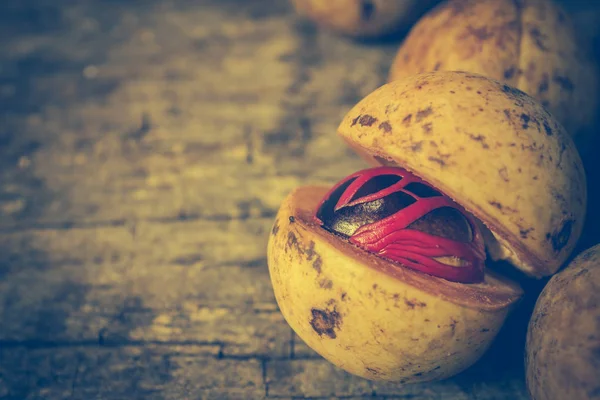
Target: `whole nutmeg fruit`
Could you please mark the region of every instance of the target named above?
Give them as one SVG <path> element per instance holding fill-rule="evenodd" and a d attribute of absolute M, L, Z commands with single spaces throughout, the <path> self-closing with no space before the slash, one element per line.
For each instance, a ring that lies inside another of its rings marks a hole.
<path fill-rule="evenodd" d="M 306 0 L 291 0 L 298 14 L 311 20 L 321 27 L 340 34 L 361 38 L 374 38 L 408 30 L 419 18 L 423 13 L 441 0 Z"/>
<path fill-rule="evenodd" d="M 409 382 L 429 381 L 451 376 L 473 364 L 484 353 L 523 293 L 519 286 L 486 267 L 486 248 L 492 259 L 504 259 L 531 276 L 552 275 L 567 258 L 580 235 L 586 207 L 586 186 L 581 160 L 568 133 L 540 104 L 519 90 L 477 74 L 458 72 L 431 72 L 388 83 L 364 98 L 345 116 L 337 131 L 345 142 L 374 166 L 346 177 L 331 188 L 319 186 L 300 187 L 286 197 L 277 215 L 268 242 L 268 264 L 273 287 L 280 310 L 292 328 L 309 346 L 331 362 L 349 372 L 373 380 Z"/>
<path fill-rule="evenodd" d="M 563 270 L 551 278 L 538 299 L 529 326 L 526 349 L 526 378 L 528 390 L 533 400 L 600 399 L 600 245 L 596 245 L 580 254 Z"/>
<path fill-rule="evenodd" d="M 504 82 L 525 92 L 535 98 L 551 112 L 573 137 L 578 148 L 583 152 L 596 134 L 597 116 L 600 88 L 597 65 L 591 50 L 591 40 L 576 30 L 569 14 L 551 0 L 451 0 L 441 4 L 425 15 L 414 26 L 400 47 L 390 70 L 389 80 L 399 79 L 421 72 L 440 70 L 457 70 L 475 72 Z"/>

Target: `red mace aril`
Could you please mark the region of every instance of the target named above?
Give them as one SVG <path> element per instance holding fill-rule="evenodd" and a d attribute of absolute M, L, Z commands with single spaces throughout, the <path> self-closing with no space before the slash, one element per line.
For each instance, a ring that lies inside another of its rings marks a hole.
<path fill-rule="evenodd" d="M 473 217 L 454 201 L 406 170 L 395 167 L 379 167 L 359 171 L 343 179 L 328 192 L 320 203 L 314 218 L 319 225 L 364 250 L 380 257 L 428 274 L 455 282 L 472 283 L 482 282 L 484 277 L 485 247 L 482 235 Z"/>

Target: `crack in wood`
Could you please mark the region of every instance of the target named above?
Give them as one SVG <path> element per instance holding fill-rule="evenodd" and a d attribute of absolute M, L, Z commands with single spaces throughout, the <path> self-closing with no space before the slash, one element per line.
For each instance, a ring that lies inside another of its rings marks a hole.
<path fill-rule="evenodd" d="M 103 228 L 120 227 L 126 226 L 130 221 L 126 219 L 118 219 L 114 220 L 94 221 L 75 221 L 28 223 L 16 225 L 0 226 L 0 234 L 6 234 L 30 231 L 52 231 L 79 230 Z M 176 216 L 152 218 L 135 218 L 136 223 L 143 222 L 171 224 L 190 222 L 218 222 L 241 221 L 256 221 L 275 218 L 276 210 L 267 210 L 255 216 L 248 215 L 234 216 L 223 214 L 207 215 L 203 216 L 198 214 L 181 214 Z"/>
<path fill-rule="evenodd" d="M 75 391 L 80 371 L 80 368 L 83 362 L 82 357 L 78 355 L 76 364 L 75 368 L 75 372 L 73 378 L 72 384 L 71 385 L 71 389 L 70 398 L 74 398 L 75 394 Z"/>
<path fill-rule="evenodd" d="M 265 393 L 265 397 L 269 397 L 269 383 L 267 373 L 267 362 L 266 360 L 262 360 L 261 364 L 262 372 L 262 379 L 264 387 Z"/>
<path fill-rule="evenodd" d="M 148 113 L 144 112 L 141 116 L 140 126 L 134 130 L 125 134 L 126 139 L 131 139 L 135 141 L 140 141 L 144 139 L 148 135 L 152 129 L 152 124 L 150 116 Z"/>
<path fill-rule="evenodd" d="M 253 164 L 254 162 L 254 141 L 251 127 L 245 127 L 244 134 L 244 140 L 246 148 L 246 163 L 249 164 Z"/>
<path fill-rule="evenodd" d="M 290 359 L 294 359 L 295 357 L 295 337 L 296 335 L 294 331 L 290 327 Z"/>
<path fill-rule="evenodd" d="M 162 341 L 156 340 L 118 340 L 104 339 L 101 343 L 97 340 L 59 341 L 31 340 L 0 340 L 0 348 L 9 349 L 23 348 L 29 350 L 52 349 L 83 348 L 123 348 L 127 347 L 136 348 L 163 347 L 219 347 L 220 349 L 213 357 L 218 359 L 229 360 L 239 360 L 280 361 L 293 360 L 288 356 L 273 356 L 257 354 L 224 354 L 223 347 L 230 345 L 238 345 L 234 342 L 211 341 L 177 340 Z M 317 360 L 323 359 L 315 353 L 314 355 L 307 355 L 295 356 L 294 360 L 298 361 Z"/>

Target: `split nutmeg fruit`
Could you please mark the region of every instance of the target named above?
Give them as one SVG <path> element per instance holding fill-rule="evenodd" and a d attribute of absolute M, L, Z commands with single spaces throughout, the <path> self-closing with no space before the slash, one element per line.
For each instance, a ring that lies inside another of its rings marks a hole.
<path fill-rule="evenodd" d="M 297 188 L 283 201 L 273 226 L 268 245 L 268 262 L 274 292 L 282 314 L 293 329 L 314 350 L 345 371 L 370 379 L 415 382 L 441 379 L 457 373 L 474 363 L 486 350 L 522 293 L 519 286 L 485 267 L 486 251 L 493 260 L 505 260 L 529 275 L 539 277 L 553 274 L 571 253 L 581 232 L 586 206 L 586 185 L 581 160 L 569 135 L 543 107 L 525 93 L 479 74 L 458 72 L 431 72 L 388 83 L 364 98 L 344 118 L 337 131 L 345 142 L 376 168 L 358 171 L 331 188 L 312 186 Z"/>

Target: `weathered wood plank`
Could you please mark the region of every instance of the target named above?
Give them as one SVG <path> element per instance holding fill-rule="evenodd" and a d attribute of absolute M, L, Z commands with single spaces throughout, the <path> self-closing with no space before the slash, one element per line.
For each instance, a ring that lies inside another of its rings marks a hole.
<path fill-rule="evenodd" d="M 281 199 L 292 189 L 306 183 L 329 183 L 365 165 L 334 136 L 337 125 L 349 107 L 383 82 L 398 43 L 364 45 L 320 31 L 295 19 L 288 2 L 227 0 L 117 2 L 32 0 L 0 3 L 0 326 L 0 398 L 15 399 L 179 399 L 310 398 L 479 399 L 525 399 L 520 344 L 510 347 L 514 353 L 508 360 L 502 354 L 509 342 L 522 340 L 523 333 L 506 330 L 489 355 L 474 367 L 453 379 L 433 384 L 405 386 L 370 382 L 352 377 L 323 360 L 294 335 L 278 311 L 270 285 L 265 257 L 267 235 Z"/>
<path fill-rule="evenodd" d="M 524 379 L 523 360 L 525 314 L 528 312 L 524 310 L 512 316 L 486 355 L 473 366 L 456 376 L 440 382 L 406 385 L 387 382 L 370 382 L 369 387 L 372 393 L 385 398 L 448 399 L 457 400 L 503 399 L 528 400 Z M 322 379 L 330 379 L 335 375 L 337 390 L 355 395 L 357 391 L 365 390 L 362 379 L 351 376 L 328 364 L 321 364 L 323 360 L 296 336 L 294 342 L 294 358 L 290 361 L 278 361 L 268 364 L 268 382 L 270 394 L 280 391 L 292 392 L 297 391 L 318 393 L 318 396 L 328 396 L 327 391 L 331 389 L 332 383 L 324 384 Z M 270 380 L 279 382 L 272 387 Z M 323 373 L 328 367 L 332 372 Z M 315 371 L 324 374 L 322 378 Z"/>
<path fill-rule="evenodd" d="M 433 400 L 441 399 L 458 400 L 503 399 L 507 398 L 527 400 L 527 395 L 523 381 L 517 371 L 504 370 L 478 365 L 453 378 L 444 381 L 433 383 L 405 385 L 381 382 L 369 382 L 350 375 L 344 372 L 321 359 L 309 360 L 284 360 L 267 363 L 267 384 L 269 396 L 301 396 L 325 398 L 335 396 L 380 396 L 386 398 L 395 398 Z"/>
<path fill-rule="evenodd" d="M 269 396 L 295 396 L 318 397 L 349 396 L 362 396 L 366 397 L 372 395 L 373 391 L 369 382 L 363 379 L 351 376 L 321 359 L 301 360 L 270 362 L 267 367 L 267 384 Z"/>
<path fill-rule="evenodd" d="M 21 133 L 11 166 L 20 165 L 21 176 L 9 176 L 6 185 L 12 193 L 0 209 L 5 211 L 2 224 L 30 221 L 111 220 L 127 218 L 172 217 L 182 213 L 236 217 L 250 209 L 272 215 L 286 193 L 307 180 L 336 179 L 361 165 L 334 135 L 338 122 L 350 106 L 384 81 L 381 72 L 392 56 L 387 47 L 364 47 L 295 23 L 291 12 L 254 23 L 245 14 L 216 6 L 167 9 L 160 19 L 152 6 L 135 16 L 126 13 L 114 15 L 124 33 L 109 36 L 96 53 L 85 54 L 65 52 L 65 43 L 79 49 L 96 43 L 76 42 L 62 31 L 44 39 L 49 49 L 40 56 L 38 48 L 18 40 L 5 46 L 10 70 L 31 57 L 38 65 L 55 64 L 59 73 L 46 73 L 38 66 L 29 78 L 30 91 L 42 89 L 48 95 L 35 104 L 36 112 L 25 118 L 15 110 L 8 123 Z M 32 192 L 17 181 L 24 174 L 35 177 L 40 187 Z M 102 23 L 89 16 L 86 21 L 92 31 L 102 30 Z M 81 90 L 88 91 L 94 96 L 82 101 Z"/>
<path fill-rule="evenodd" d="M 290 353 L 290 330 L 278 311 L 270 285 L 264 254 L 270 219 L 238 221 L 192 221 L 171 223 L 143 223 L 127 226 L 80 229 L 31 231 L 0 235 L 0 242 L 3 279 L 0 283 L 0 312 L 3 316 L 0 339 L 15 341 L 82 341 L 124 342 L 131 341 L 198 342 L 220 344 L 224 354 L 287 357 Z"/>
<path fill-rule="evenodd" d="M 258 360 L 237 360 L 219 359 L 210 355 L 215 350 L 209 346 L 150 346 L 130 346 L 111 348 L 74 347 L 32 350 L 21 348 L 0 349 L 0 396 L 4 399 L 26 400 L 41 399 L 53 400 L 64 399 L 90 399 L 95 398 L 112 399 L 233 399 L 264 398 L 265 390 L 262 363 Z"/>
<path fill-rule="evenodd" d="M 466 393 L 513 393 L 516 399 L 522 391 L 522 375 L 494 379 L 478 375 L 432 385 L 402 386 L 369 382 L 348 375 L 323 360 L 292 333 L 278 311 L 273 297 L 263 256 L 264 243 L 255 247 L 256 241 L 265 240 L 272 221 L 264 218 L 239 221 L 207 221 L 143 222 L 120 226 L 65 229 L 28 230 L 0 235 L 0 245 L 4 277 L 0 286 L 3 321 L 0 346 L 52 347 L 86 345 L 112 348 L 133 345 L 143 347 L 159 344 L 181 348 L 199 348 L 225 358 L 246 359 L 276 359 L 269 363 L 268 375 L 270 395 L 286 397 L 297 396 L 325 397 L 335 395 L 360 396 L 367 392 L 387 396 L 430 396 L 424 398 L 469 398 Z"/>
<path fill-rule="evenodd" d="M 265 361 L 254 359 L 232 359 L 218 357 L 218 347 L 207 345 L 189 345 L 181 346 L 148 344 L 144 346 L 98 347 L 85 346 L 59 347 L 48 349 L 0 348 L 0 397 L 10 399 L 86 399 L 99 397 L 109 399 L 135 399 L 230 398 L 234 399 L 253 398 L 329 398 L 368 398 L 405 399 L 416 398 L 426 400 L 527 399 L 523 385 L 515 380 L 498 379 L 479 382 L 464 374 L 445 382 L 404 386 L 366 381 L 349 375 L 321 359 Z"/>

